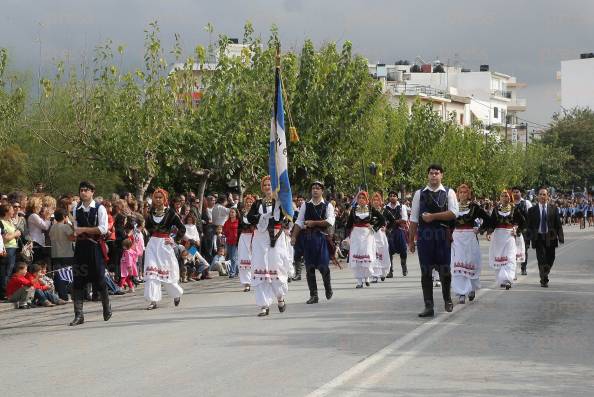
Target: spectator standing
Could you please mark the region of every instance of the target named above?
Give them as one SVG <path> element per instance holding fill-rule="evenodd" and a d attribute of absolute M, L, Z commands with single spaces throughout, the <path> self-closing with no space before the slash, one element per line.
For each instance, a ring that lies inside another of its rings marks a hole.
<path fill-rule="evenodd" d="M 222 230 L 226 240 L 227 259 L 230 261 L 229 272 L 229 278 L 233 278 L 239 275 L 238 254 L 239 224 L 238 213 L 236 208 L 231 208 L 229 212 L 229 217 L 223 226 Z"/>
<path fill-rule="evenodd" d="M 32 197 L 29 201 L 29 205 L 27 211 L 27 223 L 29 235 L 29 239 L 33 242 L 33 262 L 47 258 L 45 232 L 49 231 L 51 224 L 51 214 L 43 205 L 43 199 L 40 197 Z"/>
<path fill-rule="evenodd" d="M 4 297 L 7 284 L 13 272 L 16 260 L 16 255 L 18 246 L 17 239 L 19 239 L 21 235 L 21 231 L 16 228 L 12 221 L 14 210 L 12 206 L 8 204 L 0 205 L 0 229 L 3 249 L 0 249 L 5 255 L 1 258 L 0 267 L 0 297 Z"/>

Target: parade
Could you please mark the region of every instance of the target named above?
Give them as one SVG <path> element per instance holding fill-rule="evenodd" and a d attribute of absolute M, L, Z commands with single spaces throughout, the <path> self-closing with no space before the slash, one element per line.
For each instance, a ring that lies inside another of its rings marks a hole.
<path fill-rule="evenodd" d="M 251 397 L 456 396 L 589 396 L 594 385 L 594 279 L 594 54 L 590 34 L 594 9 L 588 1 L 484 4 L 465 0 L 449 3 L 309 1 L 253 2 L 158 1 L 128 2 L 42 2 L 8 1 L 0 26 L 0 392 L 4 396 L 247 396 Z"/>

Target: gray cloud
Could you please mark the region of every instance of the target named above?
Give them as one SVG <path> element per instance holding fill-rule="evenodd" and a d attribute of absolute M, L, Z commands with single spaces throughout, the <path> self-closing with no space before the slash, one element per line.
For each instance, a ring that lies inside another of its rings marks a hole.
<path fill-rule="evenodd" d="M 299 48 L 305 38 L 311 38 L 318 44 L 329 41 L 352 40 L 356 52 L 373 61 L 392 62 L 399 59 L 413 60 L 418 55 L 428 60 L 438 59 L 476 69 L 480 64 L 487 63 L 495 70 L 514 75 L 530 86 L 523 92 L 530 103 L 524 118 L 545 124 L 559 107 L 555 97 L 560 86 L 555 80 L 555 72 L 560 69 L 560 60 L 577 58 L 580 52 L 593 51 L 594 2 L 583 0 L 564 2 L 549 0 L 504 0 L 497 2 L 469 0 L 407 2 L 382 0 L 232 0 L 224 1 L 172 0 L 83 1 L 79 0 L 3 0 L 4 15 L 0 17 L 0 46 L 8 47 L 12 55 L 12 67 L 35 71 L 40 63 L 38 38 L 41 37 L 41 63 L 44 71 L 50 71 L 53 59 L 67 57 L 73 65 L 80 63 L 84 54 L 89 58 L 94 46 L 108 38 L 127 47 L 126 64 L 139 64 L 142 60 L 143 31 L 151 20 L 159 20 L 165 44 L 170 46 L 174 33 L 180 33 L 186 49 L 208 42 L 208 35 L 202 28 L 211 21 L 218 32 L 240 37 L 245 20 L 252 21 L 259 34 L 266 38 L 271 24 L 278 24 L 284 48 Z"/>

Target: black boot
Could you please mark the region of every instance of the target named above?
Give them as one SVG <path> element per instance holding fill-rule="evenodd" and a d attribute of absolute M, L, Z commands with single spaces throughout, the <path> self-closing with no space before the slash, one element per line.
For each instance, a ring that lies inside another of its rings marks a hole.
<path fill-rule="evenodd" d="M 453 311 L 453 303 L 451 297 L 451 273 L 448 269 L 440 274 L 440 278 L 442 286 L 442 294 L 444 301 L 445 305 L 445 309 L 448 313 Z"/>
<path fill-rule="evenodd" d="M 293 278 L 292 277 L 292 281 L 299 281 L 303 278 L 301 276 L 303 264 L 301 260 L 301 259 L 294 261 L 294 266 L 295 274 Z"/>
<path fill-rule="evenodd" d="M 425 308 L 423 312 L 419 313 L 419 317 L 433 317 L 434 315 L 433 292 L 433 288 L 432 275 L 430 270 L 429 272 L 422 274 L 421 281 L 423 293 L 423 296 L 425 304 Z"/>
<path fill-rule="evenodd" d="M 316 278 L 315 271 L 315 267 L 311 266 L 312 267 L 306 267 L 306 277 L 307 283 L 310 293 L 310 299 L 306 302 L 309 304 L 318 303 L 318 291 Z"/>
<path fill-rule="evenodd" d="M 333 293 L 333 292 L 331 284 L 331 279 L 330 270 L 329 268 L 322 272 L 322 277 L 325 290 L 325 295 L 327 299 L 328 300 L 332 299 Z"/>
<path fill-rule="evenodd" d="M 524 261 L 521 265 L 521 275 L 527 275 L 527 263 L 525 262 Z"/>
<path fill-rule="evenodd" d="M 103 311 L 103 315 L 104 321 L 108 321 L 111 317 L 112 316 L 112 312 L 108 293 L 107 288 L 105 288 L 100 292 Z"/>
<path fill-rule="evenodd" d="M 402 273 L 404 277 L 406 277 L 408 273 L 406 261 L 407 261 L 407 257 L 405 256 L 406 257 L 401 257 L 401 263 Z"/>
<path fill-rule="evenodd" d="M 79 325 L 84 323 L 83 305 L 85 292 L 83 291 L 75 290 L 72 295 L 73 299 L 73 303 L 75 316 L 72 322 L 69 323 L 70 326 L 74 326 Z"/>
<path fill-rule="evenodd" d="M 429 317 L 433 317 L 434 315 L 433 301 L 426 301 L 425 304 L 425 308 L 422 312 L 418 314 L 419 317 L 424 318 Z"/>
<path fill-rule="evenodd" d="M 392 256 L 393 256 L 391 253 L 390 258 L 390 262 L 391 262 L 389 271 L 387 275 L 386 274 L 386 278 L 393 278 L 393 263 Z"/>
<path fill-rule="evenodd" d="M 306 304 L 315 304 L 319 301 L 317 293 L 314 293 L 316 294 L 310 296 L 309 300 L 306 301 Z"/>

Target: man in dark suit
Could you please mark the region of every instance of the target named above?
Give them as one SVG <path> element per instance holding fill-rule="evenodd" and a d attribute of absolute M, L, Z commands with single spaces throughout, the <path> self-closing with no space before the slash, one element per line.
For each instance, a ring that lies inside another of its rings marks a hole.
<path fill-rule="evenodd" d="M 556 206 L 549 203 L 549 194 L 547 188 L 541 187 L 538 192 L 538 204 L 528 210 L 528 232 L 530 236 L 531 244 L 536 251 L 539 270 L 541 287 L 547 288 L 549 280 L 548 276 L 555 260 L 555 250 L 559 243 L 564 243 L 564 236 L 560 217 Z"/>

